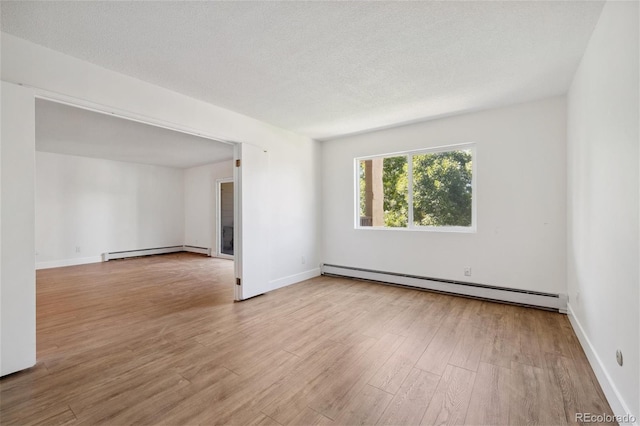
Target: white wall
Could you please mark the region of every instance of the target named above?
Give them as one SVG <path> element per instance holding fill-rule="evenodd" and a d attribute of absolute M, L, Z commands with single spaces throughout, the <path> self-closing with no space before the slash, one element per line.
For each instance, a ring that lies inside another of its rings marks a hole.
<path fill-rule="evenodd" d="M 212 248 L 215 253 L 215 239 L 217 235 L 215 227 L 216 216 L 216 179 L 233 178 L 233 160 L 217 163 L 196 167 L 185 170 L 185 190 L 184 194 L 185 216 L 185 229 L 184 244 L 199 247 Z"/>
<path fill-rule="evenodd" d="M 278 236 L 269 240 L 269 276 L 274 288 L 292 283 L 318 274 L 320 259 L 320 178 L 318 165 L 320 158 L 319 144 L 313 140 L 242 115 L 100 67 L 40 46 L 7 34 L 1 34 L 1 80 L 34 88 L 32 92 L 60 98 L 150 122 L 171 123 L 172 127 L 191 131 L 219 139 L 254 144 L 268 151 L 270 160 L 269 174 L 264 178 L 278 188 L 278 202 L 271 204 L 265 212 L 270 219 L 268 228 L 263 230 L 265 238 L 270 235 Z M 34 311 L 34 289 L 28 288 L 29 298 L 21 298 L 5 294 L 1 303 L 24 312 L 25 318 L 9 322 L 3 321 L 3 351 L 16 353 L 15 347 L 5 347 L 5 332 L 32 336 L 36 327 L 26 318 Z M 12 168 L 2 176 L 2 210 L 5 206 L 4 194 L 22 188 L 27 196 L 31 194 L 33 201 L 33 164 L 23 169 Z M 16 263 L 15 278 L 1 282 L 3 294 L 20 281 L 33 282 L 33 242 L 30 250 L 16 254 L 20 261 Z M 33 132 L 33 116 L 15 114 L 16 127 L 24 130 L 14 138 L 16 142 L 29 141 L 28 132 Z M 2 92 L 2 110 L 20 109 L 19 100 L 10 96 L 6 97 Z M 23 211 L 24 218 L 33 217 L 33 206 Z M 3 150 L 2 164 L 14 161 L 13 155 L 6 157 Z M 3 228 L 2 242 L 13 243 Z M 301 254 L 305 256 L 306 264 L 301 262 Z M 29 355 L 35 354 L 35 346 Z"/>
<path fill-rule="evenodd" d="M 612 407 L 617 414 L 631 413 L 640 419 L 640 375 L 639 258 L 639 190 L 639 55 L 638 2 L 607 2 L 572 84 L 568 97 L 568 280 L 570 317 Z M 615 357 L 616 349 L 622 349 L 624 356 L 624 367 L 617 366 Z"/>
<path fill-rule="evenodd" d="M 565 245 L 566 221 L 565 163 L 566 157 L 565 99 L 561 97 L 410 125 L 328 141 L 323 144 L 323 218 L 324 224 L 323 259 L 324 263 L 480 283 L 505 287 L 556 293 L 566 293 Z M 461 143 L 477 142 L 474 172 L 477 176 L 477 233 L 453 233 L 395 230 L 354 230 L 354 157 L 372 155 Z M 466 266 L 472 267 L 472 277 L 465 277 L 462 270 Z"/>
<path fill-rule="evenodd" d="M 54 267 L 100 261 L 101 253 L 182 245 L 184 236 L 184 171 L 180 169 L 41 152 L 36 152 L 36 268 Z"/>
<path fill-rule="evenodd" d="M 0 147 L 1 153 L 0 177 L 1 217 L 0 227 L 2 238 L 0 246 L 0 260 L 2 268 L 0 274 L 0 375 L 5 375 L 34 365 L 36 360 L 35 310 L 34 221 L 34 163 L 35 141 L 35 107 L 32 90 L 2 82 L 1 88 L 2 104 Z"/>

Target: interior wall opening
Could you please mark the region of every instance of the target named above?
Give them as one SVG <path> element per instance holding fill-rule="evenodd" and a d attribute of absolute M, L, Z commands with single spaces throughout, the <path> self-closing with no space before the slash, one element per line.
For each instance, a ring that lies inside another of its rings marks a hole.
<path fill-rule="evenodd" d="M 234 144 L 219 141 L 147 123 L 48 99 L 35 98 L 36 168 L 35 239 L 36 270 L 102 262 L 106 260 L 185 251 L 215 256 L 210 210 L 217 210 L 210 175 L 223 176 L 232 183 Z"/>

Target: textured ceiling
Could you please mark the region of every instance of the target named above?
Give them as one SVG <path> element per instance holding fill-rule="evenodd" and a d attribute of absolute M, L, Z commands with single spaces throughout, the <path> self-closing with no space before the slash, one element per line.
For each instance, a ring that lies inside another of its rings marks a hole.
<path fill-rule="evenodd" d="M 566 92 L 604 3 L 599 1 L 361 2 L 69 2 L 2 1 L 2 30 L 76 57 L 315 138 L 326 138 L 410 121 L 541 98 Z"/>
<path fill-rule="evenodd" d="M 184 168 L 233 159 L 233 149 L 231 145 L 165 129 L 61 104 L 38 99 L 36 103 L 36 150 L 40 151 L 154 165 Z"/>

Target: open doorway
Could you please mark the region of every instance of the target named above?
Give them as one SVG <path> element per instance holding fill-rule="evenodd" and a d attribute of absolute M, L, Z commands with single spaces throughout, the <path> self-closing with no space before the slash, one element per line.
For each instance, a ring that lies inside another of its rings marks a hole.
<path fill-rule="evenodd" d="M 35 96 L 36 211 L 36 269 L 92 263 L 124 257 L 186 251 L 212 255 L 224 233 L 213 238 L 212 228 L 219 229 L 212 219 L 218 207 L 214 205 L 216 179 L 230 179 L 233 183 L 233 224 L 226 230 L 227 249 L 233 248 L 233 256 L 228 255 L 235 270 L 234 291 L 236 300 L 243 300 L 270 290 L 265 232 L 269 225 L 263 211 L 269 204 L 267 183 L 268 153 L 263 148 L 249 143 L 233 143 L 177 127 L 173 124 L 136 116 L 76 100 L 61 100 L 50 94 L 39 94 Z"/>
<path fill-rule="evenodd" d="M 266 157 L 264 149 L 244 143 L 226 143 L 168 122 L 44 91 L 2 82 L 3 171 L 8 164 L 7 175 L 15 175 L 14 183 L 9 182 L 3 193 L 17 195 L 9 211 L 12 216 L 3 215 L 3 224 L 14 231 L 8 239 L 15 242 L 15 255 L 3 257 L 3 267 L 14 264 L 10 272 L 15 279 L 3 281 L 3 288 L 12 294 L 11 303 L 20 308 L 8 314 L 11 333 L 21 338 L 2 340 L 9 343 L 12 364 L 3 364 L 2 375 L 33 366 L 36 359 L 36 307 L 36 287 L 34 269 L 49 269 L 102 261 L 99 254 L 133 250 L 124 245 L 129 241 L 134 241 L 133 251 L 149 248 L 170 249 L 180 247 L 180 243 L 149 241 L 149 236 L 159 235 L 151 229 L 160 224 L 163 230 L 172 230 L 171 235 L 183 235 L 179 226 L 164 227 L 164 197 L 153 197 L 149 203 L 149 192 L 132 186 L 132 179 L 119 171 L 152 167 L 150 174 L 138 173 L 138 182 L 154 190 L 169 189 L 166 185 L 158 185 L 156 167 L 172 167 L 146 164 L 144 160 L 155 155 L 161 143 L 154 137 L 156 148 L 139 154 L 139 141 L 151 138 L 133 138 L 134 143 L 124 145 L 118 152 L 125 155 L 138 154 L 138 161 L 127 158 L 104 158 L 65 150 L 71 146 L 93 152 L 109 148 L 115 140 L 121 139 L 120 130 L 110 131 L 111 126 L 97 126 L 87 132 L 89 137 L 97 136 L 107 140 L 109 146 L 90 143 L 88 136 L 75 143 L 69 138 L 49 138 L 52 144 L 60 142 L 60 151 L 43 147 L 41 136 L 48 133 L 40 120 L 44 118 L 50 125 L 63 124 L 76 130 L 87 128 L 91 119 L 48 119 L 40 108 L 70 107 L 77 114 L 87 111 L 102 116 L 199 137 L 231 147 L 229 173 L 235 178 L 234 262 L 224 262 L 234 269 L 232 286 L 235 300 L 243 300 L 268 290 L 269 277 L 265 246 L 266 218 L 259 214 L 265 212 L 267 169 L 257 156 Z M 187 215 L 175 214 L 175 207 L 183 203 L 181 196 L 169 210 L 170 216 L 184 223 Z M 92 219 L 79 226 L 74 216 L 65 213 L 69 211 Z M 172 157 L 195 153 L 181 144 Z M 206 220 L 212 226 L 208 197 L 203 204 Z M 74 232 L 61 232 L 47 225 L 56 223 Z M 209 175 L 204 187 L 211 197 L 212 179 Z M 58 235 L 68 239 L 64 244 L 50 244 Z M 46 168 L 38 167 L 38 157 L 52 157 L 44 161 Z M 48 179 L 43 170 L 58 174 L 55 180 Z M 50 186 L 64 187 L 64 192 L 49 191 Z M 127 201 L 124 209 L 109 202 Z M 137 219 L 126 221 L 130 226 L 122 227 L 122 217 Z M 36 198 L 40 195 L 59 194 L 55 197 Z M 243 223 L 250 223 L 247 232 L 243 232 Z M 115 184 L 126 193 L 112 190 Z M 55 204 L 61 208 L 50 208 L 49 201 Z M 108 165 L 105 160 L 125 166 Z M 56 222 L 54 214 L 65 219 Z M 177 188 L 182 180 L 178 171 Z M 75 196 L 67 197 L 73 189 Z M 90 214 L 98 207 L 98 214 Z M 138 214 L 150 210 L 150 214 Z M 45 350 L 40 341 L 39 348 Z"/>
<path fill-rule="evenodd" d="M 218 257 L 233 259 L 234 255 L 234 186 L 233 179 L 219 179 L 216 186 L 217 188 L 216 231 L 216 249 Z"/>
<path fill-rule="evenodd" d="M 212 178 L 233 178 L 234 144 L 220 141 L 145 122 L 37 97 L 35 102 L 36 160 L 36 195 L 35 212 L 36 268 L 40 269 L 100 262 L 108 260 L 184 251 L 205 254 L 216 253 L 216 241 L 211 239 L 213 224 L 211 220 L 215 199 L 211 190 Z"/>

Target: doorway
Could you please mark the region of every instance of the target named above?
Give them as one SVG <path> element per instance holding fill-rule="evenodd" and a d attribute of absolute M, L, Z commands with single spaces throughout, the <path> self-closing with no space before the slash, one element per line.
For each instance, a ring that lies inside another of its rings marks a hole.
<path fill-rule="evenodd" d="M 258 213 L 265 211 L 263 198 L 267 192 L 261 187 L 266 180 L 266 166 L 256 159 L 257 153 L 264 154 L 263 149 L 244 143 L 231 143 L 161 120 L 43 90 L 20 86 L 2 81 L 2 95 L 3 171 L 15 178 L 3 188 L 3 195 L 18 195 L 5 214 L 3 205 L 3 226 L 3 239 L 5 227 L 20 237 L 7 239 L 15 241 L 11 256 L 3 254 L 3 274 L 13 278 L 2 282 L 2 289 L 11 294 L 11 304 L 20 308 L 7 313 L 10 334 L 16 338 L 2 338 L 2 345 L 12 348 L 7 357 L 3 357 L 1 376 L 35 365 L 36 321 L 35 267 L 34 256 L 36 249 L 35 239 L 36 191 L 35 172 L 36 140 L 35 133 L 42 130 L 43 126 L 36 126 L 36 101 L 47 101 L 129 121 L 199 137 L 232 146 L 234 151 L 235 203 L 234 213 L 237 217 L 234 222 L 234 254 L 236 282 L 233 286 L 236 300 L 242 300 L 267 291 L 269 275 L 264 246 L 267 240 L 263 238 L 266 228 L 263 217 Z M 82 246 L 74 244 L 71 251 L 75 263 L 76 253 L 86 257 L 82 247 L 89 247 L 98 254 L 104 251 L 95 244 Z M 205 202 L 203 218 L 210 228 L 211 221 L 210 203 Z M 155 221 L 156 213 L 135 222 L 140 226 L 147 226 L 150 218 Z M 210 175 L 202 185 L 210 197 L 211 179 Z M 88 167 L 84 173 L 74 175 L 83 176 L 98 172 L 95 168 Z M 119 233 L 126 237 L 137 237 L 137 232 L 125 231 Z M 128 211 L 135 211 L 139 204 L 134 200 Z M 143 159 L 154 153 L 155 149 L 142 154 Z M 182 146 L 178 153 L 192 152 Z M 115 214 L 121 213 L 122 209 L 108 209 Z M 242 233 L 245 223 L 249 223 L 248 232 Z M 110 161 L 124 162 L 122 158 L 114 158 Z M 107 182 L 117 181 L 117 174 Z M 125 189 L 129 188 L 128 182 L 123 180 Z M 99 228 L 94 226 L 88 229 L 92 232 Z M 90 135 L 101 133 L 91 130 Z M 242 245 L 245 233 L 247 242 Z M 250 254 L 244 262 L 246 251 Z M 155 182 L 154 178 L 144 182 Z M 68 170 L 58 168 L 62 173 Z M 90 205 L 96 204 L 90 199 Z"/>
<path fill-rule="evenodd" d="M 232 178 L 217 180 L 217 192 L 216 227 L 216 249 L 218 257 L 234 259 L 234 183 Z"/>

